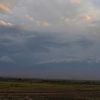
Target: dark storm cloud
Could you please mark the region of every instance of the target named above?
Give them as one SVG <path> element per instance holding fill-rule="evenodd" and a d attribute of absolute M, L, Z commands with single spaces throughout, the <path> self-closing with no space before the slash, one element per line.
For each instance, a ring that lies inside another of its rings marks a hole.
<path fill-rule="evenodd" d="M 29 50 L 28 53 L 29 51 L 36 52 L 34 51 L 38 52 L 42 52 L 42 51 L 44 52 L 49 50 L 43 46 L 45 45 L 44 43 L 44 39 L 47 38 L 42 36 L 42 38 L 40 35 L 36 34 L 36 32 L 27 31 L 23 31 L 19 29 L 12 27 L 14 28 L 9 28 L 10 27 L 6 28 L 1 28 L 0 37 L 0 44 L 1 52 L 10 53 L 14 53 L 23 51 L 22 52 Z"/>
<path fill-rule="evenodd" d="M 73 72 L 77 73 L 76 77 L 80 75 L 81 75 L 82 69 L 87 68 L 85 67 L 95 65 L 99 66 L 100 60 L 100 33 L 99 35 L 100 30 L 99 25 L 100 27 L 100 8 L 98 7 L 99 1 L 100 0 L 36 0 L 17 0 L 17 2 L 14 1 L 16 0 L 0 0 L 0 71 L 5 73 L 1 73 L 6 75 L 7 69 L 9 73 L 9 76 L 11 71 L 12 71 L 12 75 L 26 75 L 27 77 L 27 70 L 31 77 L 32 75 L 39 76 L 43 76 L 43 78 L 46 74 L 48 78 L 50 74 L 52 78 L 53 76 L 54 75 L 60 77 L 64 77 L 67 75 L 70 76 Z M 85 64 L 80 68 L 75 69 L 73 67 L 78 66 L 82 65 L 80 64 Z M 57 73 L 55 74 L 58 65 L 59 69 Z M 81 73 L 77 74 L 78 69 L 80 69 Z M 59 66 L 63 66 L 64 69 L 66 69 L 64 73 L 64 70 Z M 61 76 L 60 71 L 65 74 Z M 67 66 L 72 66 L 71 69 Z M 66 71 L 69 73 L 70 74 L 66 74 Z M 88 72 L 87 70 L 87 76 L 88 74 L 89 70 Z M 93 68 L 92 72 L 93 74 Z M 69 68 L 70 70 L 67 69 Z M 86 71 L 85 69 L 84 72 Z M 75 73 L 73 76 L 74 77 Z"/>
<path fill-rule="evenodd" d="M 91 39 L 87 39 L 86 37 L 79 37 L 81 38 L 76 41 L 76 45 L 78 45 L 84 49 L 90 48 L 95 44 L 93 43 L 97 43 Z"/>
<path fill-rule="evenodd" d="M 84 53 L 87 53 L 91 46 L 92 49 L 93 47 L 96 42 L 91 39 L 89 39 L 85 37 L 80 37 L 76 38 L 70 37 L 70 39 L 66 39 L 66 41 L 59 41 L 59 40 L 55 35 L 45 32 L 37 32 L 22 30 L 18 28 L 14 27 L 7 27 L 5 28 L 1 28 L 0 31 L 1 31 L 0 34 L 0 55 L 3 56 L 11 56 L 15 58 L 15 59 L 19 59 L 18 58 L 24 61 L 25 62 L 29 60 L 29 62 L 33 60 L 31 63 L 35 63 L 36 62 L 33 62 L 37 60 L 37 63 L 42 62 L 40 61 L 46 62 L 44 61 L 48 62 L 57 61 L 57 62 L 65 60 L 68 61 L 66 60 L 72 59 L 72 61 L 78 57 L 78 59 L 82 60 L 84 58 L 80 58 L 84 55 Z M 86 52 L 81 49 L 87 49 L 87 52 Z M 79 53 L 81 51 L 83 51 L 83 53 Z"/>
<path fill-rule="evenodd" d="M 0 29 L 0 66 L 3 66 L 0 73 L 6 76 L 7 75 L 11 76 L 12 75 L 16 76 L 29 77 L 36 77 L 47 78 L 45 77 L 52 78 L 54 75 L 54 78 L 74 78 L 78 76 L 76 75 L 79 75 L 81 76 L 77 78 L 82 78 L 82 76 L 80 72 L 76 74 L 77 70 L 80 70 L 81 72 L 81 68 L 85 71 L 84 66 L 91 66 L 91 62 L 92 64 L 93 62 L 97 64 L 96 61 L 98 62 L 100 57 L 96 57 L 99 58 L 97 59 L 92 58 L 91 54 L 93 49 L 95 46 L 97 47 L 96 43 L 92 38 L 81 36 L 74 38 L 72 36 L 65 39 L 67 40 L 63 41 L 62 39 L 60 40 L 58 39 L 60 38 L 53 34 L 55 34 L 56 33 L 39 32 L 23 30 L 19 28 L 15 27 L 3 27 L 1 28 Z M 79 68 L 75 68 L 75 66 L 79 66 L 84 63 L 84 62 L 86 63 Z M 92 73 L 91 71 L 90 75 L 94 75 L 93 71 L 91 69 Z M 66 69 L 71 72 L 66 74 Z M 61 75 L 62 71 L 64 73 Z M 67 66 L 71 66 L 70 68 Z M 94 52 L 97 53 L 98 55 L 98 52 Z M 90 63 L 90 64 L 88 63 L 89 61 Z M 85 77 L 85 76 L 83 77 L 84 79 Z M 55 70 L 58 69 L 57 71 Z M 88 70 L 87 73 L 88 75 Z"/>

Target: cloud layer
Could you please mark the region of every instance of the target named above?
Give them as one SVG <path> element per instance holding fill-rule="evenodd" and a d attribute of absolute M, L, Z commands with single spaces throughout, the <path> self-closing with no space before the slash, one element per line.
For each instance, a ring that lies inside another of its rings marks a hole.
<path fill-rule="evenodd" d="M 63 68 L 67 71 L 67 72 L 71 71 L 71 73 L 67 73 L 69 77 L 74 77 L 73 72 L 78 72 L 74 69 L 71 69 L 67 66 L 79 66 L 83 64 L 81 68 L 77 68 L 81 70 L 84 66 L 84 72 L 85 74 L 86 68 L 92 66 L 94 70 L 95 65 L 99 66 L 100 62 L 100 46 L 99 48 L 100 40 L 100 27 L 100 7 L 97 5 L 100 4 L 99 0 L 37 0 L 39 1 L 33 0 L 19 0 L 15 2 L 15 0 L 4 0 L 0 0 L 0 66 L 9 66 L 5 69 L 10 72 L 10 68 L 14 71 L 17 67 L 18 69 L 15 75 L 22 75 L 22 76 L 26 75 L 27 71 L 28 71 L 33 75 L 30 71 L 34 71 L 36 77 L 38 73 L 42 73 L 38 75 L 44 76 L 43 72 L 41 71 L 45 72 L 48 77 L 53 75 L 54 74 L 59 76 L 60 78 L 60 70 L 59 70 L 57 72 L 57 66 L 62 69 L 62 73 L 64 71 Z M 50 65 L 55 67 L 54 71 L 52 75 L 50 74 L 53 70 L 53 67 L 50 69 Z M 92 69 L 89 74 L 90 76 L 94 75 L 95 76 Z M 76 77 L 80 75 L 83 76 L 80 72 Z M 0 67 L 2 71 L 4 69 Z M 61 77 L 65 77 L 63 74 Z M 64 67 L 59 67 L 62 65 Z M 24 70 L 23 74 L 21 72 Z M 89 70 L 88 72 L 87 70 L 87 76 L 88 74 Z M 35 71 L 36 70 L 37 73 L 36 74 Z M 15 68 L 12 67 L 15 66 Z M 51 71 L 50 73 L 49 70 Z"/>
<path fill-rule="evenodd" d="M 1 13 L 10 14 L 12 13 L 11 8 L 15 2 L 15 0 L 8 0 L 10 1 L 6 0 L 0 0 L 0 11 Z"/>

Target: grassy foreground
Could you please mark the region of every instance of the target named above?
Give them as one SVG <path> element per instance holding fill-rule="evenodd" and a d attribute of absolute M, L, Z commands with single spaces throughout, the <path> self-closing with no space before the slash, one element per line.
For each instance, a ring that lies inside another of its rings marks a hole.
<path fill-rule="evenodd" d="M 16 80 L 12 81 L 12 80 L 10 81 L 0 81 L 0 100 L 100 100 L 100 83 L 98 82 L 76 82 L 70 81 L 72 82 L 66 81 L 68 82 L 55 81 L 57 82 L 53 81 L 25 81 L 21 80 L 21 81 Z"/>

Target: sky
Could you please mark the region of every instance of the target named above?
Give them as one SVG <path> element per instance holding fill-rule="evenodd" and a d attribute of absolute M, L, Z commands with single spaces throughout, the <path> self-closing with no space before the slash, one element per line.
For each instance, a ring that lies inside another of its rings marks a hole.
<path fill-rule="evenodd" d="M 100 24 L 100 0 L 0 0 L 0 76 L 19 77 L 26 77 L 52 79 L 85 79 L 100 80 Z"/>

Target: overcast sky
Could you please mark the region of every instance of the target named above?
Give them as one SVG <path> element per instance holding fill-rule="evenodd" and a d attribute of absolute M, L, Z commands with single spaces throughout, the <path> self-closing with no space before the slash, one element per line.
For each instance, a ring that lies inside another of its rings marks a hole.
<path fill-rule="evenodd" d="M 100 73 L 99 69 L 100 61 L 100 6 L 100 1 L 98 0 L 0 0 L 0 75 L 5 76 L 31 77 L 53 78 L 76 79 L 100 79 Z"/>

